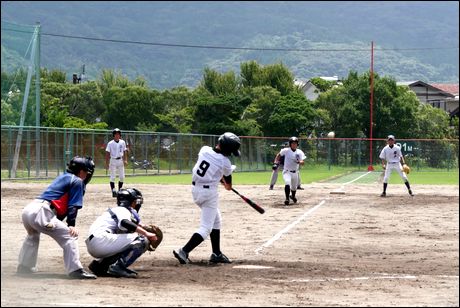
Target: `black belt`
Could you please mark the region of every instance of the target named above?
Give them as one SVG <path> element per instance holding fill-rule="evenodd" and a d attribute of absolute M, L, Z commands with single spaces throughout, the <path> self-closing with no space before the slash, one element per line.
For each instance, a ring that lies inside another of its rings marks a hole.
<path fill-rule="evenodd" d="M 294 171 L 290 170 L 289 172 L 294 173 L 296 173 L 295 169 Z"/>
<path fill-rule="evenodd" d="M 208 185 L 203 185 L 202 187 L 206 189 L 209 189 L 211 187 Z M 193 181 L 192 184 L 193 185 L 195 186 L 196 183 Z"/>
<path fill-rule="evenodd" d="M 121 157 L 115 157 L 117 158 L 113 158 L 117 160 L 121 159 Z"/>
<path fill-rule="evenodd" d="M 88 241 L 90 241 L 94 238 L 94 234 L 92 234 L 88 237 Z M 110 231 L 106 230 L 107 233 L 110 233 Z"/>

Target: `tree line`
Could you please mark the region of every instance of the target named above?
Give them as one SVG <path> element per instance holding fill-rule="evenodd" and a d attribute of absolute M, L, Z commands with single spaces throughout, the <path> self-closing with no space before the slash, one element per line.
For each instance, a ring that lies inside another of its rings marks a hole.
<path fill-rule="evenodd" d="M 96 80 L 75 84 L 67 82 L 65 72 L 58 70 L 41 69 L 41 109 L 40 120 L 41 126 L 50 127 L 109 129 L 116 127 L 127 130 L 207 134 L 220 134 L 226 131 L 231 131 L 238 135 L 257 136 L 306 136 L 319 137 L 324 136 L 330 131 L 335 131 L 337 137 L 364 138 L 369 136 L 370 110 L 370 72 L 359 74 L 352 70 L 340 84 L 316 78 L 310 80 L 322 91 L 315 101 L 308 100 L 300 88 L 293 83 L 294 75 L 282 62 L 264 66 L 254 61 L 240 63 L 240 74 L 233 71 L 219 72 L 210 68 L 205 68 L 199 85 L 195 88 L 177 87 L 160 91 L 149 87 L 145 79 L 138 77 L 133 80 L 113 70 L 103 70 Z M 442 110 L 419 102 L 414 92 L 405 86 L 397 86 L 394 78 L 374 73 L 373 138 L 383 138 L 391 133 L 400 138 L 458 138 L 458 118 L 450 119 L 448 114 Z M 1 125 L 19 125 L 22 100 L 20 95 L 3 95 L 9 92 L 14 94 L 14 82 L 25 80 L 26 71 L 13 74 L 2 71 Z M 30 104 L 28 118 L 33 119 L 34 104 Z"/>

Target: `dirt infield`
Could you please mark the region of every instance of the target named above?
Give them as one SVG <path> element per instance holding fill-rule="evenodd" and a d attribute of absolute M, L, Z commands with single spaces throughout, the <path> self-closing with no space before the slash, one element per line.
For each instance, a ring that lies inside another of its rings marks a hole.
<path fill-rule="evenodd" d="M 459 186 L 413 186 L 415 198 L 408 195 L 404 185 L 389 185 L 387 198 L 379 198 L 380 184 L 346 185 L 344 194 L 329 194 L 342 186 L 334 183 L 305 185 L 305 190 L 297 192 L 299 203 L 287 207 L 283 205 L 284 191 L 281 183 L 271 192 L 267 186 L 235 186 L 239 192 L 249 197 L 266 209 L 266 213 L 261 215 L 247 205 L 236 195 L 220 188 L 220 206 L 223 217 L 221 245 L 224 253 L 233 260 L 232 264 L 210 265 L 207 261 L 211 252 L 210 240 L 206 240 L 190 254 L 192 264 L 180 265 L 172 254 L 172 250 L 183 245 L 198 227 L 200 210 L 192 203 L 191 186 L 175 185 L 135 185 L 144 194 L 144 204 L 140 213 L 144 222 L 151 222 L 160 226 L 164 232 L 164 240 L 156 252 L 144 254 L 132 267 L 140 273 L 137 279 L 100 278 L 89 281 L 68 280 L 65 274 L 61 248 L 49 236 L 41 235 L 38 262 L 39 272 L 29 277 L 18 277 L 15 273 L 19 251 L 26 233 L 20 219 L 22 208 L 45 188 L 45 184 L 25 184 L 1 182 L 1 306 L 459 306 Z M 91 260 L 84 243 L 90 224 L 108 207 L 116 205 L 107 185 L 90 184 L 86 193 L 84 207 L 79 213 L 77 223 L 80 233 L 79 244 L 82 264 L 87 267 Z"/>

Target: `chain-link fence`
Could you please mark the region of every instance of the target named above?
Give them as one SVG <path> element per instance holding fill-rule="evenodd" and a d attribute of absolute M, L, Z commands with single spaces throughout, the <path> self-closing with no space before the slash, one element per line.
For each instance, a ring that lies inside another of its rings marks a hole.
<path fill-rule="evenodd" d="M 49 178 L 54 177 L 65 171 L 67 162 L 76 155 L 93 157 L 96 164 L 95 176 L 104 176 L 109 173 L 104 169 L 106 144 L 113 138 L 111 131 L 100 130 L 51 128 L 39 127 L 22 127 L 22 134 L 16 170 L 13 170 L 18 135 L 21 130 L 18 126 L 1 126 L 1 179 L 28 178 Z M 125 170 L 127 175 L 145 175 L 190 173 L 196 161 L 200 148 L 205 145 L 214 146 L 218 140 L 218 135 L 182 134 L 132 131 L 122 131 L 122 138 L 128 143 L 128 165 Z M 300 138 L 300 148 L 307 154 L 306 166 L 321 165 L 330 168 L 337 166 L 346 167 L 351 170 L 367 170 L 370 163 L 369 155 L 370 151 L 368 139 L 354 139 Z M 434 170 L 451 171 L 458 171 L 459 140 L 397 140 L 408 162 L 414 171 L 430 171 Z M 248 137 L 242 136 L 241 157 L 231 159 L 240 171 L 258 171 L 271 170 L 271 165 L 276 155 L 286 144 L 288 138 Z M 386 144 L 385 140 L 373 139 L 373 161 L 376 166 L 381 162 L 378 156 L 381 150 Z"/>

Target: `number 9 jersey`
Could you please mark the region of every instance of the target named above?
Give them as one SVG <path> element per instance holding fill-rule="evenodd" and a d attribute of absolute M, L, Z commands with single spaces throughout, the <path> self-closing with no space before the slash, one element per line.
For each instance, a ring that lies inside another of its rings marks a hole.
<path fill-rule="evenodd" d="M 214 149 L 209 146 L 203 146 L 199 151 L 197 163 L 195 165 L 192 172 L 193 172 L 192 181 L 198 184 L 208 185 L 213 186 L 217 186 L 220 182 L 223 176 L 228 176 L 232 174 L 231 162 L 229 158 L 220 153 L 217 153 Z"/>

